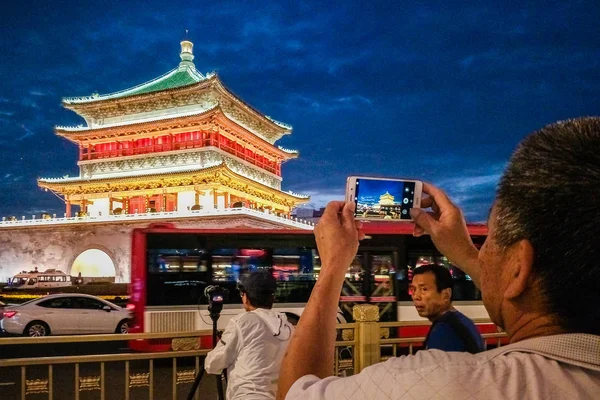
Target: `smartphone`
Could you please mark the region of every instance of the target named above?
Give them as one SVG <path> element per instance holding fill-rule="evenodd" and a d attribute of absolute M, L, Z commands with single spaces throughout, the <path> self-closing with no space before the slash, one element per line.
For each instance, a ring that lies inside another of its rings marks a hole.
<path fill-rule="evenodd" d="M 347 178 L 346 195 L 346 202 L 355 202 L 356 208 L 355 215 L 356 219 L 366 220 L 399 221 L 412 221 L 409 211 L 412 208 L 420 208 L 423 183 L 418 180 L 356 176 L 351 176 Z"/>

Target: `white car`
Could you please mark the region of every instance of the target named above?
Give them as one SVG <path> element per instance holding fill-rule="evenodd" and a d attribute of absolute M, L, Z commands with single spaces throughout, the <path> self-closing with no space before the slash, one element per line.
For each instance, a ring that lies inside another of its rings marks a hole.
<path fill-rule="evenodd" d="M 0 316 L 0 328 L 9 333 L 34 337 L 51 335 L 76 334 L 127 333 L 129 329 L 129 321 L 132 317 L 130 311 L 95 296 L 83 294 L 56 294 L 46 296 L 18 305 L 6 306 Z"/>

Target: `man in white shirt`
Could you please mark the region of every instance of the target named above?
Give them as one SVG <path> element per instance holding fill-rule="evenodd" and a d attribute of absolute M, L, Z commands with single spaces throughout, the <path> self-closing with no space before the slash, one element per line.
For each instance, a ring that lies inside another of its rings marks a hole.
<path fill-rule="evenodd" d="M 354 205 L 336 201 L 329 204 L 315 231 L 322 267 L 321 272 L 282 365 L 277 398 L 310 400 L 321 399 L 599 399 L 600 394 L 600 250 L 597 241 L 600 235 L 600 118 L 583 118 L 550 125 L 524 139 L 513 155 L 498 187 L 496 198 L 488 219 L 488 238 L 479 252 L 468 234 L 462 213 L 440 189 L 426 183 L 423 190 L 430 196 L 422 201 L 422 209 L 410 210 L 415 223 L 414 236 L 429 234 L 439 251 L 470 275 L 481 291 L 484 304 L 493 322 L 505 329 L 511 343 L 499 349 L 473 354 L 425 350 L 411 356 L 396 358 L 368 367 L 355 376 L 344 378 L 332 377 L 335 333 L 335 311 L 345 272 L 357 252 L 359 240 L 365 237 L 353 216 Z"/>
<path fill-rule="evenodd" d="M 276 281 L 270 272 L 265 270 L 252 273 L 242 278 L 239 287 L 245 312 L 236 316 L 230 320 L 218 344 L 207 356 L 205 362 L 205 371 L 210 374 L 219 374 L 226 368 L 228 372 L 228 381 L 226 395 L 227 400 L 243 399 L 252 400 L 275 399 L 277 384 L 281 362 L 294 329 L 293 325 L 287 321 L 286 314 L 272 311 L 276 288 Z"/>

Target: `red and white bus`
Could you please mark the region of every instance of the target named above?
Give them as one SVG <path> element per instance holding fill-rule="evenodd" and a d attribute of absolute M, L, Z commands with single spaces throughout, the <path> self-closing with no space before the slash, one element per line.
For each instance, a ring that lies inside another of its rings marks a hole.
<path fill-rule="evenodd" d="M 180 229 L 168 224 L 155 224 L 147 228 L 133 230 L 130 306 L 136 317 L 129 332 L 155 332 L 209 330 L 213 327 L 207 308 L 207 300 L 203 294 L 207 285 L 219 285 L 229 290 L 229 298 L 224 307 L 217 327 L 222 330 L 233 316 L 243 311 L 236 283 L 241 275 L 256 269 L 271 269 L 278 282 L 275 308 L 288 314 L 289 320 L 298 321 L 319 275 L 321 266 L 312 230 L 267 230 L 261 229 L 215 230 Z M 340 299 L 340 320 L 351 321 L 351 308 L 358 303 L 368 302 L 380 306 L 380 321 L 422 321 L 412 304 L 408 289 L 413 269 L 423 264 L 436 263 L 449 268 L 454 280 L 454 307 L 473 319 L 489 318 L 481 302 L 480 294 L 469 277 L 438 253 L 428 236 L 418 238 L 412 237 L 413 223 L 368 222 L 364 226 L 364 231 L 370 238 L 361 242 L 358 253 L 347 273 Z M 476 245 L 482 245 L 487 233 L 486 225 L 469 225 L 468 229 Z"/>

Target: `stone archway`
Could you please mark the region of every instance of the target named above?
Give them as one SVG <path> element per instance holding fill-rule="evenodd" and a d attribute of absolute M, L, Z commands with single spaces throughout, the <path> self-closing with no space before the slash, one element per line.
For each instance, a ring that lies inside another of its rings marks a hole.
<path fill-rule="evenodd" d="M 71 266 L 70 272 L 71 276 L 78 276 L 80 273 L 85 282 L 96 281 L 108 281 L 115 282 L 116 270 L 114 262 L 108 253 L 103 250 L 96 248 L 92 248 L 84 251 L 76 257 Z"/>

